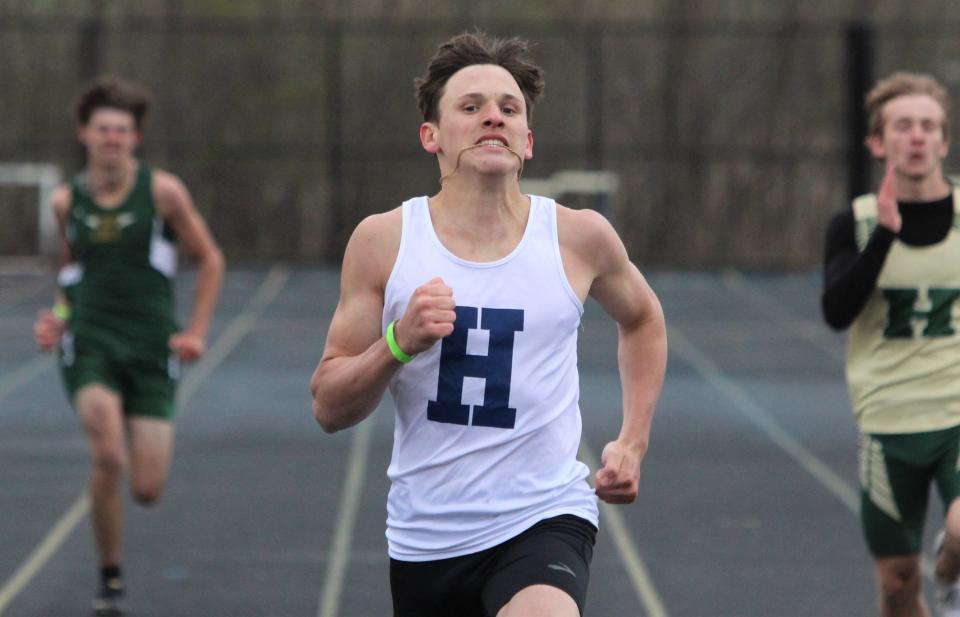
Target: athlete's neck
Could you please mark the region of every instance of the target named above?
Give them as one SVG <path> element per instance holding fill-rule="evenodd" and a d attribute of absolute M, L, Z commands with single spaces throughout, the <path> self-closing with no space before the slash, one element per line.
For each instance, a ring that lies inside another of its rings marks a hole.
<path fill-rule="evenodd" d="M 115 165 L 92 165 L 88 168 L 89 188 L 93 194 L 110 194 L 125 190 L 132 183 L 138 164 L 136 159 L 132 158 Z"/>
<path fill-rule="evenodd" d="M 512 189 L 500 191 L 483 190 L 479 187 L 453 183 L 444 185 L 443 189 L 429 200 L 430 215 L 435 230 L 442 243 L 457 256 L 477 261 L 490 261 L 498 259 L 512 252 L 522 238 L 526 228 L 530 207 L 530 198 L 520 193 L 518 185 L 514 179 Z"/>
<path fill-rule="evenodd" d="M 488 181 L 468 181 L 465 177 L 448 179 L 438 193 L 430 199 L 431 211 L 445 220 L 476 228 L 502 225 L 513 226 L 519 223 L 521 228 L 525 225 L 527 213 L 529 209 L 529 198 L 520 192 L 518 181 L 514 178 L 505 179 L 499 178 Z"/>
<path fill-rule="evenodd" d="M 939 167 L 934 173 L 918 178 L 914 178 L 907 176 L 897 176 L 897 201 L 918 202 L 934 201 L 945 198 L 952 190 L 952 186 L 943 176 Z"/>

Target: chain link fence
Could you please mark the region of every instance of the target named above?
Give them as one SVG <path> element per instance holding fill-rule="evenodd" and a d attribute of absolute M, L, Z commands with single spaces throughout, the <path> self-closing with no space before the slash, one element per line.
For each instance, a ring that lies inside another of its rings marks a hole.
<path fill-rule="evenodd" d="M 605 208 L 641 267 L 684 268 L 726 267 L 807 268 L 820 262 L 826 220 L 847 203 L 859 146 L 851 136 L 851 22 L 845 21 L 764 20 L 582 19 L 337 19 L 284 12 L 238 17 L 107 13 L 102 1 L 96 14 L 11 14 L 0 19 L 0 114 L 0 161 L 54 163 L 71 173 L 82 167 L 82 153 L 75 142 L 68 104 L 84 82 L 94 74 L 113 73 L 143 82 L 154 92 L 155 106 L 147 123 L 143 159 L 181 175 L 231 259 L 336 262 L 353 227 L 366 215 L 398 206 L 404 198 L 437 191 L 437 164 L 419 147 L 417 114 L 412 83 L 439 42 L 476 24 L 496 36 L 521 35 L 538 43 L 534 53 L 547 72 L 547 95 L 534 114 L 535 156 L 525 168 L 525 177 L 543 178 L 564 170 L 603 170 L 617 174 L 619 188 Z M 931 72 L 944 80 L 955 95 L 960 87 L 960 21 L 908 22 L 861 23 L 871 39 L 866 67 L 879 75 L 901 69 Z M 24 229 L 4 234 L 0 254 L 35 252 L 36 217 L 23 214 L 36 200 L 0 188 L 0 217 Z M 571 195 L 559 201 L 575 207 L 595 207 L 591 196 Z"/>

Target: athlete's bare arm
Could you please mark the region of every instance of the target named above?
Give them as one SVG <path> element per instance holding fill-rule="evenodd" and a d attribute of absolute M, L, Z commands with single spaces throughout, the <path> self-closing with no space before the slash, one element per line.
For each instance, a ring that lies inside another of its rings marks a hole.
<path fill-rule="evenodd" d="M 207 333 L 221 286 L 224 268 L 224 261 L 222 253 L 204 221 L 197 211 L 186 187 L 176 176 L 162 171 L 155 171 L 153 193 L 158 213 L 172 228 L 180 244 L 198 267 L 196 288 L 192 316 L 187 329 L 173 335 L 169 343 L 170 347 L 182 360 L 191 361 L 200 357 L 205 351 Z"/>
<path fill-rule="evenodd" d="M 397 208 L 390 212 L 371 216 L 360 223 L 348 242 L 342 266 L 340 299 L 329 328 L 324 352 L 311 380 L 314 416 L 326 432 L 332 432 L 350 427 L 367 417 L 378 405 L 392 377 L 401 365 L 393 355 L 381 334 L 385 287 L 399 250 L 402 212 Z M 395 326 L 395 340 L 404 352 L 412 356 L 429 348 L 452 331 L 455 317 L 453 291 L 438 277 L 420 286 L 411 297 L 404 314 Z"/>
<path fill-rule="evenodd" d="M 58 260 L 58 266 L 63 267 L 72 261 L 71 251 L 66 236 L 66 224 L 69 213 L 71 198 L 71 190 L 69 185 L 62 185 L 56 189 L 51 202 L 55 218 L 57 222 L 59 251 Z M 42 351 L 51 351 L 57 344 L 65 328 L 65 321 L 56 315 L 49 309 L 41 309 L 34 324 L 34 332 L 37 345 Z M 66 305 L 66 297 L 57 285 L 54 301 L 55 305 Z"/>
<path fill-rule="evenodd" d="M 386 281 L 399 247 L 400 227 L 399 211 L 395 211 L 371 216 L 363 220 L 354 231 L 347 244 L 342 265 L 340 297 L 328 330 L 324 351 L 310 382 L 314 416 L 325 431 L 332 432 L 347 428 L 363 420 L 376 408 L 391 378 L 401 364 L 392 356 L 380 333 Z"/>
<path fill-rule="evenodd" d="M 590 210 L 578 211 L 558 208 L 558 227 L 565 270 L 575 290 L 582 299 L 589 294 L 617 322 L 619 335 L 618 361 L 623 395 L 623 421 L 619 437 L 605 446 L 601 459 L 601 468 L 596 475 L 596 492 L 601 499 L 610 503 L 631 503 L 637 496 L 641 462 L 647 450 L 652 419 L 664 380 L 667 352 L 665 321 L 659 301 L 638 269 L 630 262 L 623 243 L 609 222 L 599 214 Z"/>

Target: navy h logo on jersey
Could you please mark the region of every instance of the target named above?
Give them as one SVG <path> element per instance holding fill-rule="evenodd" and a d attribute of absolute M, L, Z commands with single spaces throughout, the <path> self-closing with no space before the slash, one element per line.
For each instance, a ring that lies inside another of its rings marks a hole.
<path fill-rule="evenodd" d="M 498 309 L 457 306 L 454 331 L 442 340 L 437 395 L 437 400 L 428 402 L 427 412 L 428 420 L 456 424 L 512 429 L 515 425 L 516 409 L 509 407 L 510 390 L 515 332 L 523 331 L 524 311 L 515 309 Z M 462 398 L 465 377 L 485 378 L 484 400 L 483 405 L 475 405 L 471 423 L 469 405 L 463 404 Z M 467 354 L 468 330 L 478 328 L 478 312 L 479 316 L 479 329 L 489 331 L 488 352 L 486 356 Z"/>

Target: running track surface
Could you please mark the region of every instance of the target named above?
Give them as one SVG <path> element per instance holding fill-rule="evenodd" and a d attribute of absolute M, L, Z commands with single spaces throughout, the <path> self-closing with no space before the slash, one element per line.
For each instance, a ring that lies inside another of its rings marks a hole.
<path fill-rule="evenodd" d="M 851 617 L 876 614 L 873 580 L 857 517 L 855 430 L 843 382 L 843 337 L 822 326 L 818 309 L 820 279 L 815 272 L 780 274 L 657 272 L 647 275 L 665 308 L 670 336 L 669 365 L 636 505 L 603 508 L 587 607 L 589 617 L 675 616 L 704 617 Z M 229 270 L 206 358 L 189 370 L 181 386 L 175 459 L 167 492 L 159 507 L 145 511 L 126 500 L 125 563 L 130 617 L 390 617 L 384 517 L 393 421 L 389 399 L 360 427 L 326 436 L 312 420 L 308 387 L 338 294 L 337 271 L 275 266 Z M 53 297 L 49 275 L 29 268 L 8 268 L 0 273 L 0 572 L 0 617 L 58 617 L 87 614 L 97 575 L 84 491 L 88 462 L 86 446 L 50 359 L 34 351 L 31 329 L 34 314 Z M 597 306 L 588 303 L 580 338 L 581 407 L 585 423 L 581 458 L 593 467 L 598 453 L 619 429 L 620 398 L 616 360 L 616 329 Z M 193 275 L 187 271 L 177 283 L 182 306 L 188 304 Z M 940 504 L 932 501 L 927 546 L 936 530 Z"/>

